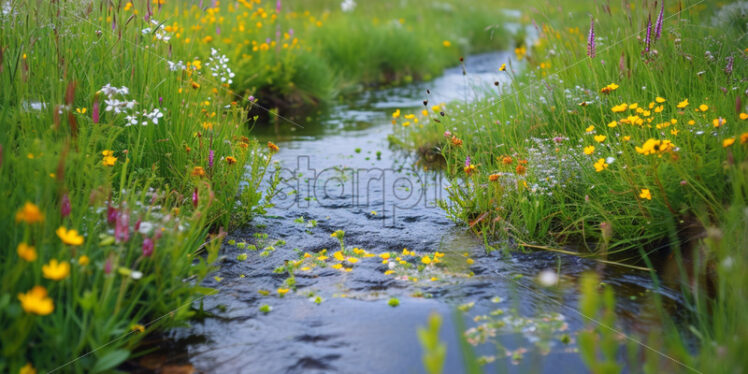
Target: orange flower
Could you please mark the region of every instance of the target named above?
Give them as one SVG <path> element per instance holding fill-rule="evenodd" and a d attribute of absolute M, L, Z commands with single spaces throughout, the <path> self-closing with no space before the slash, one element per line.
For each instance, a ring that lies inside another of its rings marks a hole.
<path fill-rule="evenodd" d="M 461 146 L 463 143 L 463 141 L 455 136 L 452 136 L 451 141 L 451 143 L 455 146 Z"/>
<path fill-rule="evenodd" d="M 502 159 L 502 164 L 507 165 L 508 165 L 512 164 L 513 160 L 510 156 L 504 156 Z"/>
<path fill-rule="evenodd" d="M 192 169 L 191 174 L 193 176 L 202 177 L 206 175 L 205 171 L 202 167 L 198 166 L 197 166 Z"/>
<path fill-rule="evenodd" d="M 53 312 L 54 308 L 53 300 L 47 296 L 47 290 L 41 286 L 36 286 L 29 291 L 30 292 L 18 294 L 18 297 L 25 312 L 40 315 L 42 316 L 51 314 Z"/>
<path fill-rule="evenodd" d="M 748 132 L 747 132 L 740 134 L 740 142 L 741 144 L 745 144 L 748 143 Z"/>
<path fill-rule="evenodd" d="M 17 211 L 15 218 L 17 223 L 22 221 L 28 224 L 31 224 L 44 221 L 44 215 L 36 205 L 30 202 L 26 202 L 22 208 Z"/>
<path fill-rule="evenodd" d="M 492 174 L 490 175 L 489 176 L 489 181 L 494 182 L 498 180 L 500 176 L 499 174 Z"/>
<path fill-rule="evenodd" d="M 227 156 L 226 159 L 225 159 L 228 164 L 231 165 L 235 164 L 237 162 L 236 158 L 235 158 L 231 156 Z"/>
<path fill-rule="evenodd" d="M 269 141 L 268 141 L 267 145 L 271 152 L 277 152 L 279 151 L 279 147 L 273 143 Z"/>
<path fill-rule="evenodd" d="M 37 258 L 37 253 L 34 247 L 30 246 L 25 243 L 20 243 L 17 248 L 17 252 L 19 256 L 26 261 L 29 262 L 35 261 Z"/>
<path fill-rule="evenodd" d="M 523 175 L 525 174 L 527 169 L 526 168 L 523 164 L 518 164 L 515 170 L 518 175 Z"/>

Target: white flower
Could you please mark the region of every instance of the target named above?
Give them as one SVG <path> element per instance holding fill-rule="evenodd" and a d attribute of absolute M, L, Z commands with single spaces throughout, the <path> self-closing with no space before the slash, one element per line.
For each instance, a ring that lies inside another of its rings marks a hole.
<path fill-rule="evenodd" d="M 549 287 L 554 286 L 558 284 L 559 278 L 557 274 L 553 270 L 547 269 L 540 272 L 537 279 L 540 284 L 545 287 Z"/>
<path fill-rule="evenodd" d="M 353 11 L 356 6 L 356 2 L 353 0 L 344 0 L 341 4 L 341 10 L 344 12 L 349 12 Z"/>

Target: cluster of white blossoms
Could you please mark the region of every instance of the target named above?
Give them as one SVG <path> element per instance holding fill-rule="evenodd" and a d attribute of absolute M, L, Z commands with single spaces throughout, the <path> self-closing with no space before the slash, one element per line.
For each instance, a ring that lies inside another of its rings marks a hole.
<path fill-rule="evenodd" d="M 228 65 L 229 59 L 224 55 L 220 54 L 218 50 L 211 48 L 211 55 L 208 60 L 205 64 L 210 70 L 213 77 L 217 79 L 223 84 L 232 84 L 235 75 Z"/>
<path fill-rule="evenodd" d="M 147 35 L 153 33 L 154 39 L 167 43 L 169 42 L 172 36 L 165 30 L 162 24 L 157 21 L 152 19 L 151 22 L 155 26 L 155 30 L 149 27 L 142 29 L 141 31 L 143 35 Z"/>
<path fill-rule="evenodd" d="M 125 114 L 125 126 L 140 125 L 145 126 L 151 123 L 157 125 L 160 119 L 164 117 L 164 113 L 158 107 L 149 112 L 145 110 L 141 112 L 134 110 L 137 104 L 136 100 L 127 100 L 123 97 L 129 94 L 129 89 L 123 86 L 119 88 L 106 83 L 99 91 L 108 98 L 105 99 L 105 112 L 112 112 L 115 114 Z"/>

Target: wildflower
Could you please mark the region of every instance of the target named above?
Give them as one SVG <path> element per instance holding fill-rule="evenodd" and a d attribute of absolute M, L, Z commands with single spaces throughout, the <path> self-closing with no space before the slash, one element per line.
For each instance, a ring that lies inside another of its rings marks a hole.
<path fill-rule="evenodd" d="M 585 129 L 585 132 L 590 133 L 590 132 L 594 131 L 595 127 L 594 125 L 591 125 Z"/>
<path fill-rule="evenodd" d="M 112 150 L 105 150 L 101 152 L 102 156 L 102 165 L 107 166 L 114 166 L 118 158 L 113 156 L 113 154 L 114 154 Z"/>
<path fill-rule="evenodd" d="M 677 104 L 677 108 L 680 109 L 682 109 L 688 106 L 689 104 L 688 99 L 685 99 Z"/>
<path fill-rule="evenodd" d="M 600 158 L 594 165 L 596 172 L 600 172 L 608 168 L 609 164 L 605 162 L 605 159 Z"/>
<path fill-rule="evenodd" d="M 61 216 L 64 218 L 70 215 L 71 211 L 71 203 L 68 194 L 63 194 L 61 201 Z"/>
<path fill-rule="evenodd" d="M 452 136 L 451 141 L 451 143 L 455 146 L 461 146 L 463 143 L 463 141 L 455 136 Z"/>
<path fill-rule="evenodd" d="M 20 369 L 19 374 L 37 374 L 37 370 L 33 367 L 31 363 L 28 363 Z"/>
<path fill-rule="evenodd" d="M 605 135 L 596 135 L 595 137 L 594 135 L 594 140 L 598 142 L 599 143 L 601 143 L 605 141 L 606 137 Z"/>
<path fill-rule="evenodd" d="M 81 256 L 80 256 L 78 260 L 78 264 L 81 266 L 87 266 L 90 262 L 89 256 L 83 255 Z"/>
<path fill-rule="evenodd" d="M 142 245 L 142 255 L 145 257 L 149 257 L 153 254 L 154 248 L 154 243 L 152 239 L 150 238 L 145 238 Z"/>
<path fill-rule="evenodd" d="M 277 292 L 280 297 L 284 297 L 290 290 L 291 289 L 285 288 L 279 288 L 278 287 Z"/>
<path fill-rule="evenodd" d="M 664 152 L 669 151 L 675 148 L 674 144 L 668 140 L 661 141 L 650 138 L 640 147 L 634 147 L 638 154 L 648 155 L 660 153 Z"/>
<path fill-rule="evenodd" d="M 267 145 L 271 152 L 277 152 L 279 151 L 279 147 L 273 143 L 269 141 L 268 141 Z"/>
<path fill-rule="evenodd" d="M 601 89 L 601 93 L 608 94 L 613 91 L 615 91 L 620 86 L 614 83 L 612 83 L 607 85 Z"/>
<path fill-rule="evenodd" d="M 741 134 L 740 138 L 740 142 L 741 144 L 745 144 L 748 143 L 748 132 L 745 132 Z"/>
<path fill-rule="evenodd" d="M 206 174 L 204 169 L 203 168 L 199 166 L 194 166 L 191 172 L 192 177 L 193 176 L 202 177 Z"/>
<path fill-rule="evenodd" d="M 622 103 L 611 108 L 612 112 L 617 113 L 625 111 L 628 107 L 629 106 L 625 103 Z"/>
<path fill-rule="evenodd" d="M 658 97 L 655 98 L 655 100 L 656 102 L 661 104 L 662 103 L 666 102 L 666 99 L 663 98 L 658 96 Z"/>
<path fill-rule="evenodd" d="M 401 113 L 400 109 L 397 109 L 394 113 L 393 111 L 392 118 L 395 119 L 399 117 L 400 117 Z"/>
<path fill-rule="evenodd" d="M 703 112 L 707 111 L 710 108 L 707 105 L 703 104 L 702 104 L 699 106 L 699 110 Z"/>
<path fill-rule="evenodd" d="M 451 42 L 447 40 L 444 40 L 442 43 L 444 47 L 448 47 L 447 48 L 451 46 Z"/>
<path fill-rule="evenodd" d="M 47 296 L 47 290 L 42 286 L 34 286 L 29 292 L 18 294 L 18 298 L 24 311 L 28 313 L 36 314 L 42 316 L 51 314 L 54 309 L 53 300 Z"/>
<path fill-rule="evenodd" d="M 728 76 L 731 75 L 732 71 L 733 71 L 734 57 L 732 56 L 728 56 L 727 58 L 726 56 L 727 63 L 726 68 L 725 66 L 724 71 Z"/>
<path fill-rule="evenodd" d="M 670 132 L 672 135 L 677 136 L 679 132 L 677 129 L 672 129 Z"/>
<path fill-rule="evenodd" d="M 131 331 L 140 333 L 144 333 L 145 331 L 145 326 L 144 326 L 141 324 L 133 324 L 130 328 Z"/>
<path fill-rule="evenodd" d="M 236 158 L 235 158 L 231 156 L 227 156 L 225 160 L 228 163 L 226 164 L 232 165 L 236 163 L 237 162 Z"/>
<path fill-rule="evenodd" d="M 526 168 L 524 165 L 520 164 L 519 163 L 515 169 L 516 174 L 519 175 L 523 175 L 525 174 L 527 169 Z"/>
<path fill-rule="evenodd" d="M 130 237 L 129 226 L 129 213 L 126 211 L 121 211 L 118 215 L 115 224 L 115 232 L 114 236 L 117 243 L 123 243 L 128 241 Z"/>
<path fill-rule="evenodd" d="M 70 271 L 70 266 L 67 261 L 59 262 L 55 259 L 53 259 L 47 264 L 42 266 L 42 270 L 44 278 L 57 281 L 65 279 L 69 275 Z"/>
<path fill-rule="evenodd" d="M 428 256 L 424 256 L 423 258 L 422 256 L 421 262 L 426 265 L 432 264 L 431 263 L 432 261 L 430 257 Z"/>
<path fill-rule="evenodd" d="M 17 223 L 22 221 L 28 224 L 31 224 L 44 221 L 44 215 L 36 205 L 30 202 L 26 202 L 22 208 L 17 211 L 15 219 Z"/>
<path fill-rule="evenodd" d="M 595 152 L 595 147 L 592 145 L 585 147 L 584 150 L 583 150 L 586 155 L 590 155 Z"/>
<path fill-rule="evenodd" d="M 502 159 L 502 164 L 507 165 L 509 165 L 513 163 L 513 159 L 509 156 L 504 156 Z"/>
<path fill-rule="evenodd" d="M 453 135 L 452 134 L 451 132 L 447 130 L 448 131 L 445 131 L 443 135 L 444 135 L 445 138 L 449 138 Z"/>
<path fill-rule="evenodd" d="M 725 148 L 730 146 L 735 143 L 735 139 L 734 137 L 732 138 L 728 138 L 723 140 L 722 145 Z"/>
<path fill-rule="evenodd" d="M 499 71 L 506 71 L 506 63 L 504 63 L 500 66 Z"/>
<path fill-rule="evenodd" d="M 740 112 L 739 117 L 741 120 L 745 120 L 748 119 L 748 113 L 741 113 Z"/>
<path fill-rule="evenodd" d="M 57 235 L 63 243 L 68 245 L 75 246 L 79 246 L 83 244 L 84 240 L 83 236 L 79 235 L 78 231 L 73 229 L 69 230 L 62 226 L 60 226 L 56 231 Z"/>
<path fill-rule="evenodd" d="M 716 128 L 721 127 L 721 126 L 726 124 L 726 120 L 721 117 L 718 118 L 713 120 L 713 126 Z"/>
<path fill-rule="evenodd" d="M 331 235 L 329 236 L 334 237 L 339 239 L 343 239 L 343 238 L 345 234 L 345 231 L 341 230 L 336 230 L 335 232 L 331 233 Z"/>
<path fill-rule="evenodd" d="M 591 18 L 590 27 L 587 40 L 587 53 L 588 57 L 593 58 L 596 56 L 595 38 L 594 25 L 594 18 Z"/>
<path fill-rule="evenodd" d="M 18 256 L 28 262 L 34 262 L 37 258 L 37 253 L 34 247 L 22 242 L 18 245 L 17 250 Z"/>
<path fill-rule="evenodd" d="M 645 52 L 649 52 L 650 51 L 651 37 L 652 26 L 651 19 L 651 13 L 648 18 L 648 22 L 647 27 L 645 39 Z"/>
<path fill-rule="evenodd" d="M 655 40 L 658 40 L 661 36 L 662 29 L 664 20 L 664 0 L 661 3 L 661 8 L 656 22 L 655 29 Z"/>
<path fill-rule="evenodd" d="M 622 139 L 624 141 L 629 141 L 631 138 L 631 136 L 623 136 Z"/>
<path fill-rule="evenodd" d="M 474 264 L 474 260 L 471 258 L 467 258 L 466 261 L 467 264 L 470 265 Z"/>
<path fill-rule="evenodd" d="M 500 176 L 499 174 L 492 174 L 488 176 L 489 181 L 494 182 L 498 180 Z"/>
<path fill-rule="evenodd" d="M 651 193 L 649 189 L 641 189 L 639 196 L 640 198 L 650 200 L 652 199 Z"/>
<path fill-rule="evenodd" d="M 209 168 L 211 168 L 213 167 L 215 155 L 215 151 L 212 149 L 210 149 L 209 154 L 208 160 L 208 164 Z"/>
<path fill-rule="evenodd" d="M 359 260 L 358 258 L 354 257 L 348 257 L 347 256 L 346 261 L 352 264 L 354 264 L 358 262 Z"/>

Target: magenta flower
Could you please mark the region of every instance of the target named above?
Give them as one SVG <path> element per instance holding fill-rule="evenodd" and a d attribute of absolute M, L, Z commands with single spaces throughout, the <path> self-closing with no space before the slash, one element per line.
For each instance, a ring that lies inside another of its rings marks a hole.
<path fill-rule="evenodd" d="M 214 163 L 214 158 L 215 154 L 214 150 L 211 149 L 209 152 L 209 156 L 208 163 L 209 168 L 212 168 Z"/>
<path fill-rule="evenodd" d="M 589 32 L 587 42 L 587 54 L 590 58 L 594 58 L 596 55 L 595 37 L 594 26 L 594 18 L 591 18 L 591 20 Z"/>
<path fill-rule="evenodd" d="M 112 261 L 111 256 L 107 258 L 104 268 L 105 274 L 110 274 L 112 270 Z"/>
<path fill-rule="evenodd" d="M 71 203 L 69 197 L 67 193 L 66 193 L 62 195 L 61 204 L 61 214 L 62 218 L 64 218 L 70 215 L 71 211 Z"/>
<path fill-rule="evenodd" d="M 113 224 L 116 222 L 118 211 L 117 213 L 117 209 L 111 206 L 111 202 L 107 202 L 107 221 L 109 224 Z"/>
<path fill-rule="evenodd" d="M 465 167 L 469 167 L 471 164 L 471 160 L 470 156 L 467 156 L 465 162 Z"/>
<path fill-rule="evenodd" d="M 646 32 L 645 43 L 645 52 L 650 52 L 651 38 L 652 25 L 651 20 L 651 14 L 648 18 L 648 23 Z"/>
<path fill-rule="evenodd" d="M 115 227 L 115 243 L 123 243 L 128 241 L 130 237 L 129 226 L 129 213 L 126 211 L 122 211 L 117 216 Z"/>
<path fill-rule="evenodd" d="M 193 205 L 196 209 L 198 205 L 198 190 L 196 187 L 193 192 L 192 199 Z"/>
<path fill-rule="evenodd" d="M 655 26 L 655 40 L 658 40 L 661 36 L 662 29 L 664 20 L 664 0 L 663 0 L 661 6 L 660 12 Z"/>
<path fill-rule="evenodd" d="M 142 245 L 142 253 L 144 257 L 149 257 L 153 254 L 154 248 L 154 244 L 153 240 L 149 238 L 145 238 Z"/>

